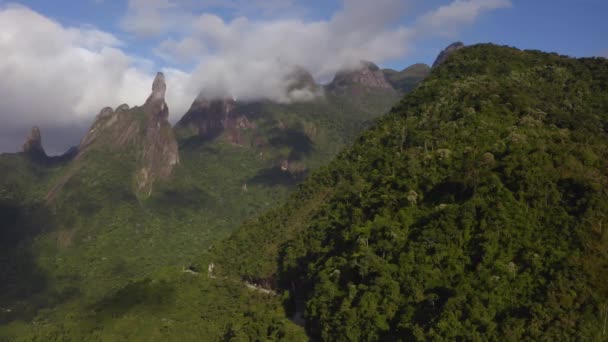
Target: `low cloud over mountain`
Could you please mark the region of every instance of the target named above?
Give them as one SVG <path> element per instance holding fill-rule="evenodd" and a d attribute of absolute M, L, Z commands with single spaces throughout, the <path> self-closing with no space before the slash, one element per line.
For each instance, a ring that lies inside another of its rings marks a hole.
<path fill-rule="evenodd" d="M 185 112 L 195 96 L 201 92 L 208 97 L 233 96 L 239 99 L 267 99 L 284 102 L 308 99 L 312 96 L 291 97 L 287 92 L 295 67 L 302 67 L 310 71 L 317 80 L 329 81 L 337 71 L 356 67 L 361 60 L 369 60 L 379 63 L 400 59 L 412 52 L 416 41 L 454 33 L 460 27 L 473 23 L 483 12 L 510 6 L 510 0 L 456 0 L 422 13 L 415 12 L 421 2 L 398 0 L 342 0 L 330 17 L 315 16 L 307 11 L 306 2 L 264 0 L 250 1 L 130 0 L 122 18 L 117 19 L 116 31 L 108 32 L 89 26 L 73 27 L 65 25 L 21 5 L 6 5 L 0 8 L 0 64 L 1 128 L 0 151 L 16 151 L 23 139 L 12 139 L 11 135 L 25 136 L 32 125 L 40 125 L 47 152 L 57 153 L 76 143 L 101 107 L 140 103 L 146 98 L 149 85 L 158 69 L 164 72 L 170 85 L 167 100 L 173 122 Z M 138 44 L 154 46 L 143 56 Z"/>

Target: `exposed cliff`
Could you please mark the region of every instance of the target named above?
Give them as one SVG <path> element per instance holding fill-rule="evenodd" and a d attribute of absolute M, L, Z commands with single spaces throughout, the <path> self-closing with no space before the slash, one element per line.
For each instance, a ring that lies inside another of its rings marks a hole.
<path fill-rule="evenodd" d="M 48 198 L 53 199 L 61 190 L 65 184 L 85 166 L 96 158 L 94 154 L 103 153 L 110 153 L 114 155 L 124 155 L 134 159 L 137 170 L 132 171 L 135 178 L 135 192 L 141 196 L 147 196 L 151 194 L 154 182 L 167 179 L 179 161 L 178 145 L 168 119 L 169 110 L 165 100 L 166 83 L 163 73 L 158 73 L 153 83 L 151 94 L 143 106 L 131 108 L 125 104 L 119 106 L 114 110 L 108 106 L 101 110 L 90 129 L 82 140 L 70 169 L 55 185 L 50 192 Z"/>
<path fill-rule="evenodd" d="M 39 158 L 46 158 L 46 153 L 42 145 L 41 133 L 38 127 L 33 127 L 24 144 L 23 143 L 22 152 L 32 157 Z"/>
<path fill-rule="evenodd" d="M 354 89 L 368 88 L 377 89 L 394 90 L 394 89 L 387 79 L 383 71 L 378 66 L 371 62 L 362 61 L 360 66 L 352 70 L 348 70 L 337 73 L 333 81 L 326 87 L 333 92 L 342 92 Z"/>

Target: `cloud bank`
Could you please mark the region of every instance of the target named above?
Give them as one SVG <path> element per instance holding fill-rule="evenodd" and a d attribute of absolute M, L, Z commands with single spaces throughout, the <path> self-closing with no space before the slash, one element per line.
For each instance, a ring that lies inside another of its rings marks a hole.
<path fill-rule="evenodd" d="M 171 119 L 175 121 L 185 112 L 196 95 L 200 93 L 207 97 L 234 96 L 241 100 L 268 99 L 285 102 L 310 98 L 315 94 L 287 93 L 294 67 L 302 67 L 310 71 L 317 80 L 329 81 L 337 71 L 355 67 L 363 59 L 379 63 L 404 57 L 412 50 L 418 40 L 454 32 L 460 27 L 474 22 L 477 17 L 487 11 L 510 6 L 510 0 L 457 0 L 420 15 L 408 25 L 403 22 L 415 0 L 340 0 L 340 9 L 325 19 L 306 19 L 306 2 L 275 0 L 129 0 L 128 9 L 117 28 L 123 32 L 113 34 L 88 27 L 67 27 L 26 7 L 16 5 L 0 6 L 0 99 L 0 151 L 17 151 L 32 124 L 42 128 L 45 149 L 53 153 L 61 152 L 77 142 L 102 107 L 127 103 L 131 105 L 142 104 L 150 92 L 151 83 L 157 69 L 166 72 L 168 86 L 167 101 L 171 109 Z M 129 53 L 131 45 L 137 45 L 140 40 L 155 45 L 146 58 Z M 213 13 L 231 13 L 222 16 Z"/>
<path fill-rule="evenodd" d="M 102 107 L 107 106 L 117 106 L 122 103 L 142 104 L 149 94 L 155 71 L 146 60 L 133 58 L 121 50 L 124 43 L 111 34 L 93 29 L 72 28 L 66 27 L 25 7 L 12 5 L 0 9 L 0 96 L 0 137 L 0 151 L 18 151 L 31 126 L 38 125 L 42 128 L 45 146 L 51 153 L 59 153 L 76 143 Z M 185 91 L 179 84 L 184 84 L 187 75 L 177 70 L 164 70 L 173 86 L 168 95 L 169 101 L 183 112 L 194 93 Z"/>
<path fill-rule="evenodd" d="M 409 53 L 418 39 L 425 37 L 442 36 L 456 32 L 459 27 L 473 23 L 483 12 L 510 6 L 510 0 L 456 0 L 420 16 L 410 25 L 404 25 L 404 19 L 415 1 L 407 0 L 342 0 L 340 9 L 327 20 L 304 20 L 292 17 L 263 20 L 252 20 L 245 16 L 237 15 L 229 20 L 204 11 L 208 6 L 220 6 L 219 2 L 205 1 L 199 7 L 204 13 L 192 16 L 194 5 L 189 0 L 155 0 L 153 4 L 140 0 L 132 0 L 129 13 L 123 22 L 132 33 L 142 37 L 148 37 L 152 34 L 174 36 L 161 41 L 155 52 L 169 62 L 198 62 L 189 81 L 189 87 L 198 89 L 206 97 L 234 97 L 245 100 L 250 100 L 262 98 L 284 102 L 298 100 L 287 92 L 293 67 L 302 67 L 311 72 L 316 80 L 329 81 L 337 71 L 357 67 L 362 59 L 380 63 L 401 58 Z M 259 0 L 249 2 L 249 11 L 263 10 L 272 12 L 279 8 L 281 1 Z M 223 5 L 231 9 L 243 1 L 229 1 Z M 153 25 L 165 14 L 163 25 Z"/>

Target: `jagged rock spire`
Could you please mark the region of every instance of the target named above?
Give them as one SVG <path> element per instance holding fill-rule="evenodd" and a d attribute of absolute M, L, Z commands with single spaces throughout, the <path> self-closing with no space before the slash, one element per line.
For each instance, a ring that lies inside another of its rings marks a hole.
<path fill-rule="evenodd" d="M 47 156 L 43 148 L 40 129 L 38 127 L 34 126 L 31 130 L 24 144 L 23 143 L 22 151 L 27 154 L 38 156 Z"/>
<path fill-rule="evenodd" d="M 450 44 L 448 47 L 441 51 L 434 63 L 432 67 L 434 68 L 445 62 L 452 53 L 465 47 L 465 45 L 461 42 L 457 42 Z"/>
<path fill-rule="evenodd" d="M 169 112 L 168 107 L 165 101 L 165 95 L 167 87 L 164 74 L 162 72 L 158 72 L 153 82 L 152 87 L 152 92 L 146 102 L 144 106 L 148 115 L 157 117 L 164 120 L 168 119 Z"/>
<path fill-rule="evenodd" d="M 166 87 L 165 78 L 164 74 L 162 72 L 158 72 L 153 82 L 152 89 L 151 99 L 158 100 L 165 100 Z"/>

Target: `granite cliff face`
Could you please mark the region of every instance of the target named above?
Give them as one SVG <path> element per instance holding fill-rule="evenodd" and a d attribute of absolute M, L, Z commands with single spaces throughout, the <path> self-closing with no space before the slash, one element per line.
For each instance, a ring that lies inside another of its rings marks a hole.
<path fill-rule="evenodd" d="M 241 101 L 231 97 L 215 98 L 200 94 L 188 111 L 174 127 L 181 145 L 188 149 L 209 142 L 215 141 L 254 149 L 260 160 L 271 160 L 274 164 L 273 168 L 266 170 L 267 174 L 259 177 L 266 179 L 285 179 L 288 174 L 297 179 L 308 170 L 317 154 L 330 154 L 335 153 L 358 134 L 370 119 L 374 118 L 389 110 L 392 105 L 398 101 L 403 91 L 392 86 L 384 71 L 371 62 L 362 62 L 359 67 L 338 73 L 329 85 L 320 85 L 306 69 L 296 66 L 287 77 L 285 93 L 287 102 L 265 100 Z M 416 79 L 409 83 L 418 83 Z"/>
<path fill-rule="evenodd" d="M 230 98 L 222 99 L 215 99 L 211 100 L 199 98 L 194 101 L 189 110 L 176 125 L 176 128 L 181 129 L 186 128 L 192 130 L 197 135 L 203 139 L 208 140 L 212 139 L 220 135 L 224 130 L 235 127 L 238 114 L 236 110 L 236 101 Z"/>
<path fill-rule="evenodd" d="M 143 106 L 131 108 L 125 104 L 119 106 L 114 110 L 109 107 L 103 108 L 97 116 L 89 131 L 81 141 L 69 171 L 57 182 L 48 195 L 49 200 L 55 198 L 66 183 L 83 169 L 93 155 L 98 153 L 125 154 L 130 155 L 134 159 L 137 170 L 132 171 L 135 178 L 135 192 L 140 196 L 148 197 L 152 192 L 153 185 L 156 181 L 168 179 L 174 168 L 179 162 L 178 145 L 171 126 L 168 120 L 169 110 L 165 100 L 166 85 L 164 75 L 158 72 L 152 86 L 152 93 Z"/>
<path fill-rule="evenodd" d="M 179 162 L 179 158 L 178 145 L 171 126 L 168 121 L 169 111 L 165 98 L 166 85 L 163 73 L 158 73 L 153 83 L 152 93 L 144 105 L 143 110 L 147 118 L 147 125 L 140 154 L 142 166 L 137 175 L 137 188 L 138 192 L 151 195 L 153 181 L 167 179 L 171 174 L 174 168 Z"/>
<path fill-rule="evenodd" d="M 362 62 L 360 67 L 354 70 L 344 71 L 337 73 L 333 81 L 328 86 L 329 91 L 343 91 L 355 87 L 373 88 L 389 90 L 394 90 L 392 86 L 387 79 L 383 71 L 378 66 L 373 63 L 364 61 Z"/>
<path fill-rule="evenodd" d="M 41 133 L 38 127 L 33 127 L 22 148 L 22 152 L 29 156 L 38 158 L 39 157 L 46 158 L 46 153 L 42 145 Z"/>

